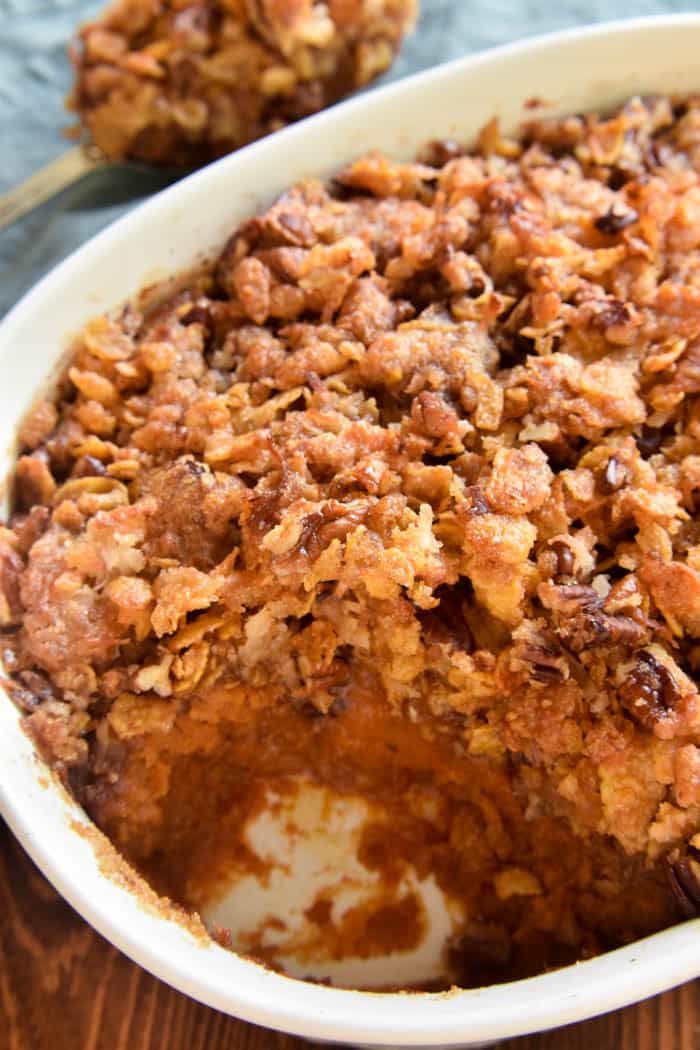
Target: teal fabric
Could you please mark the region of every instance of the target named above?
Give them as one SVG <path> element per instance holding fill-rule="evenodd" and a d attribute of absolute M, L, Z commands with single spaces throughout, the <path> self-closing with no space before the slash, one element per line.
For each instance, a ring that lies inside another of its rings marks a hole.
<path fill-rule="evenodd" d="M 72 77 L 65 48 L 76 25 L 95 14 L 104 4 L 90 0 L 0 0 L 0 193 L 68 148 L 62 131 L 71 121 L 62 106 Z M 384 81 L 390 81 L 460 55 L 538 33 L 591 22 L 657 13 L 690 11 L 698 6 L 694 2 L 653 0 L 525 0 L 422 0 L 422 12 L 418 30 L 406 43 L 401 56 Z M 119 173 L 97 183 L 91 182 L 57 202 L 50 203 L 0 235 L 0 315 L 57 262 L 155 188 L 152 179 Z"/>

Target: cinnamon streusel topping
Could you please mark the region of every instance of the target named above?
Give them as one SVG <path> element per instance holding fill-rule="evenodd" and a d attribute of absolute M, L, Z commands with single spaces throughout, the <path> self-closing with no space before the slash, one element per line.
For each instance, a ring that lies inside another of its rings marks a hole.
<path fill-rule="evenodd" d="M 696 521 L 700 460 L 700 103 L 635 98 L 610 117 L 574 117 L 530 123 L 514 141 L 489 124 L 473 153 L 451 143 L 429 143 L 414 164 L 370 154 L 345 168 L 331 185 L 305 181 L 234 233 L 214 268 L 145 315 L 134 307 L 86 326 L 56 398 L 39 404 L 22 426 L 14 515 L 0 534 L 0 617 L 5 667 L 30 732 L 97 821 L 160 888 L 191 903 L 194 855 L 215 855 L 218 829 L 234 827 L 255 784 L 297 774 L 383 800 L 396 821 L 367 839 L 367 862 L 382 870 L 410 859 L 465 902 L 468 919 L 452 949 L 465 984 L 504 979 L 591 954 L 677 921 L 700 903 L 695 850 L 700 844 L 700 531 Z"/>
<path fill-rule="evenodd" d="M 134 159 L 165 165 L 192 165 L 204 163 L 325 107 L 375 79 L 390 66 L 416 15 L 416 0 L 139 0 L 117 0 L 100 19 L 83 26 L 72 52 L 77 81 L 68 102 L 103 153 L 112 160 Z"/>

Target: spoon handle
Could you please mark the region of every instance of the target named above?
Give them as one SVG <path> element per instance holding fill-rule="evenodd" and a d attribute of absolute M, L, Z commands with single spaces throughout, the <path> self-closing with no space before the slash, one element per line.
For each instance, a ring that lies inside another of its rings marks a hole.
<path fill-rule="evenodd" d="M 70 149 L 36 172 L 17 186 L 0 197 L 0 230 L 12 225 L 26 214 L 94 170 L 104 166 L 107 162 L 98 149 L 89 145 L 80 145 Z"/>

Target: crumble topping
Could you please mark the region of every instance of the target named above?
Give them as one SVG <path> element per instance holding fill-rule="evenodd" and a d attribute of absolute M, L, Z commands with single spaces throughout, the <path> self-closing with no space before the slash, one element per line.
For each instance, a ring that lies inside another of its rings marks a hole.
<path fill-rule="evenodd" d="M 454 949 L 464 984 L 506 979 L 595 953 L 676 921 L 697 909 L 700 833 L 700 535 L 696 521 L 700 450 L 700 102 L 634 98 L 613 115 L 533 121 L 512 141 L 490 124 L 472 153 L 454 143 L 428 143 L 415 163 L 401 164 L 376 154 L 354 161 L 330 184 L 303 182 L 234 232 L 215 266 L 150 312 L 131 307 L 86 326 L 55 400 L 38 404 L 21 428 L 13 517 L 0 532 L 0 616 L 3 662 L 29 730 L 101 827 L 160 886 L 185 903 L 194 899 L 190 853 L 214 848 L 224 808 L 241 818 L 249 785 L 300 772 L 324 783 L 377 796 L 396 811 L 395 836 L 383 829 L 384 846 L 415 860 L 468 903 L 468 920 Z"/>
<path fill-rule="evenodd" d="M 82 27 L 72 52 L 77 80 L 68 102 L 103 153 L 111 160 L 133 159 L 165 165 L 200 165 L 323 108 L 372 81 L 389 67 L 416 17 L 417 0 L 150 0 L 116 0 L 101 18 Z"/>

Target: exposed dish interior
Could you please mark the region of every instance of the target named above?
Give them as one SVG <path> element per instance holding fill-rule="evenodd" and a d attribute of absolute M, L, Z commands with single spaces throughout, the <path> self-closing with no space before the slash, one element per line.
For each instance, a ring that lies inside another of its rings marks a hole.
<path fill-rule="evenodd" d="M 695 912 L 700 895 L 695 849 L 700 822 L 700 714 L 696 681 L 700 624 L 700 542 L 694 515 L 700 468 L 697 444 L 700 108 L 694 100 L 636 99 L 612 117 L 533 121 L 514 142 L 489 125 L 472 155 L 453 143 L 430 143 L 414 165 L 370 155 L 345 169 L 331 186 L 305 182 L 235 231 L 215 268 L 144 316 L 135 306 L 87 326 L 54 402 L 42 401 L 22 424 L 13 517 L 0 535 L 0 616 L 4 665 L 29 730 L 99 826 L 159 890 L 215 919 L 231 885 L 251 876 L 272 885 L 279 865 L 256 836 L 263 814 L 275 814 L 292 835 L 312 825 L 334 842 L 349 840 L 366 883 L 362 901 L 338 908 L 339 882 L 319 886 L 303 917 L 303 935 L 272 914 L 236 936 L 218 922 L 214 935 L 277 966 L 294 955 L 296 972 L 327 978 L 338 960 L 406 956 L 423 944 L 438 911 L 447 919 L 435 965 L 416 982 L 483 984 L 542 971 L 635 939 Z"/>

